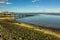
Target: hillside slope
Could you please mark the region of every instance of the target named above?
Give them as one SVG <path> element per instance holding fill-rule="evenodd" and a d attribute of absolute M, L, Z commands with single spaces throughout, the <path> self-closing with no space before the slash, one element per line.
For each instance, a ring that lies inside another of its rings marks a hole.
<path fill-rule="evenodd" d="M 52 32 L 46 29 L 45 31 L 43 27 L 42 29 L 36 27 L 32 25 L 27 24 L 19 22 L 17 22 L 17 21 L 10 18 L 11 19 L 7 18 L 5 18 L 1 19 L 0 17 L 0 40 L 60 40 L 60 35 L 59 37 L 60 34 L 58 33 L 54 33 L 56 32 L 50 33 Z"/>

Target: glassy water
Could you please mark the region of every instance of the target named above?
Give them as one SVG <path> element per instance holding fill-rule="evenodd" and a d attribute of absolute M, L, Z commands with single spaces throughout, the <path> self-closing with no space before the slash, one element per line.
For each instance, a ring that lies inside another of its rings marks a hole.
<path fill-rule="evenodd" d="M 29 23 L 42 26 L 47 27 L 56 28 L 60 28 L 60 16 L 58 15 L 50 15 L 44 14 L 40 14 L 35 16 L 23 18 L 17 19 L 19 21 Z"/>

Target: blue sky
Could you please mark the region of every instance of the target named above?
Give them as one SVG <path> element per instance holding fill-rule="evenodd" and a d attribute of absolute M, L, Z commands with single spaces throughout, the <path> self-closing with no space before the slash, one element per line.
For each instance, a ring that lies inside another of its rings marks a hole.
<path fill-rule="evenodd" d="M 3 10 L 16 12 L 60 12 L 60 0 L 10 0 L 8 1 L 12 3 L 10 4 L 0 4 L 2 6 L 4 6 L 4 8 L 0 8 L 0 10 Z"/>

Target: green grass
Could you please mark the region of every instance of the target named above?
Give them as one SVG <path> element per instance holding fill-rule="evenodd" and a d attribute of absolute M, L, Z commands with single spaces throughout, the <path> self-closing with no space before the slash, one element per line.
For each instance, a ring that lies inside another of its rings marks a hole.
<path fill-rule="evenodd" d="M 7 20 L 0 20 L 0 26 L 1 24 L 0 29 L 0 38 L 2 38 L 2 40 L 60 40 L 60 38 L 53 36 L 54 35 L 45 34 L 42 32 L 37 31 L 31 28 L 22 27 L 17 25 L 12 24 L 18 22 L 15 20 L 9 20 L 5 19 Z"/>

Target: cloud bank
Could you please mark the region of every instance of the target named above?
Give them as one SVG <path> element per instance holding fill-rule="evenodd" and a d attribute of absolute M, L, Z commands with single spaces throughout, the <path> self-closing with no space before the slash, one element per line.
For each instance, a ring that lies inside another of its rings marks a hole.
<path fill-rule="evenodd" d="M 60 13 L 60 8 L 55 8 L 51 9 L 41 8 L 37 8 L 35 9 L 28 9 L 20 10 L 17 12 L 31 12 L 38 13 L 36 12 L 43 13 Z M 27 10 L 28 10 L 29 11 L 27 11 Z"/>
<path fill-rule="evenodd" d="M 38 10 L 41 12 L 48 13 L 60 13 L 60 8 L 53 8 L 51 9 L 42 9 Z"/>

